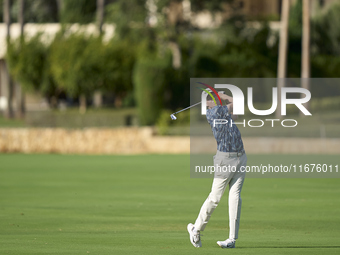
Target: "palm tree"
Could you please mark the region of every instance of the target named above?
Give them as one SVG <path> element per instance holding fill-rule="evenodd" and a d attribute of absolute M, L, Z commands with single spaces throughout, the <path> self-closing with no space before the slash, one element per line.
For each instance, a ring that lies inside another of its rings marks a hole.
<path fill-rule="evenodd" d="M 21 85 L 17 82 L 15 82 L 15 89 L 16 105 L 17 117 L 19 118 L 23 118 L 25 113 L 25 98 Z M 19 0 L 18 17 L 18 21 L 20 25 L 20 38 L 21 42 L 22 42 L 24 34 L 24 0 Z"/>
<path fill-rule="evenodd" d="M 105 0 L 97 0 L 97 1 L 96 19 L 98 31 L 100 35 L 103 33 L 102 27 L 103 25 L 104 16 L 104 12 Z M 102 92 L 98 90 L 99 91 L 95 91 L 93 97 L 94 106 L 97 107 L 101 107 L 102 105 Z"/>
<path fill-rule="evenodd" d="M 310 0 L 303 0 L 303 21 L 302 48 L 302 54 L 301 69 L 302 87 L 309 90 L 310 85 L 309 87 L 310 69 Z M 305 106 L 308 111 L 309 109 L 309 104 L 308 102 L 303 105 Z"/>
<path fill-rule="evenodd" d="M 5 112 L 5 117 L 10 118 L 14 117 L 13 116 L 12 97 L 13 91 L 11 79 L 9 72 L 8 66 L 5 61 L 2 61 L 1 66 L 1 74 L 3 86 L 3 90 L 5 97 L 7 100 L 7 106 L 5 109 L 4 114 Z M 10 26 L 11 22 L 10 11 L 11 1 L 9 0 L 4 0 L 3 3 L 3 19 L 7 29 L 6 37 L 8 46 L 10 39 Z"/>
<path fill-rule="evenodd" d="M 288 41 L 288 24 L 289 18 L 290 0 L 282 0 L 281 17 L 280 37 L 279 46 L 279 50 L 278 67 L 277 74 L 278 82 L 277 80 L 278 96 L 278 103 L 276 113 L 276 118 L 281 118 L 281 88 L 284 87 L 284 78 L 286 78 L 287 68 L 287 63 Z"/>
<path fill-rule="evenodd" d="M 97 26 L 100 33 L 101 35 L 102 31 L 102 28 L 104 16 L 104 12 L 105 0 L 97 0 L 97 15 L 96 13 L 97 17 L 96 16 L 97 20 Z"/>

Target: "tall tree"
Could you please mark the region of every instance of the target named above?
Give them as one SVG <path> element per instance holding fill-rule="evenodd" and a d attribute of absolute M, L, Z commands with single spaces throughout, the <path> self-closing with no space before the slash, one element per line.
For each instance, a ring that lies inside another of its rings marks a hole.
<path fill-rule="evenodd" d="M 103 31 L 102 30 L 103 22 L 104 18 L 104 14 L 105 0 L 97 0 L 97 5 L 96 16 L 96 20 L 99 33 L 102 34 Z"/>
<path fill-rule="evenodd" d="M 1 67 L 1 69 L 2 83 L 5 97 L 7 101 L 7 105 L 5 109 L 5 116 L 8 118 L 12 118 L 14 114 L 13 113 L 12 101 L 13 95 L 13 88 L 11 78 L 9 72 L 8 66 L 6 62 L 7 61 L 3 61 Z M 9 45 L 10 39 L 10 32 L 11 18 L 10 14 L 11 2 L 10 0 L 4 0 L 3 5 L 3 16 L 4 22 L 6 25 L 6 38 L 7 46 Z"/>
<path fill-rule="evenodd" d="M 303 0 L 303 18 L 302 49 L 301 73 L 302 83 L 302 87 L 309 90 L 310 86 L 309 82 L 310 74 L 310 0 Z M 309 110 L 309 102 L 308 102 L 304 104 L 307 109 Z"/>
<path fill-rule="evenodd" d="M 25 97 L 22 87 L 18 81 L 16 81 L 15 84 L 15 91 L 16 105 L 16 109 L 17 113 L 16 114 L 18 118 L 23 118 L 25 113 Z M 19 0 L 18 3 L 19 3 L 18 14 L 18 21 L 20 25 L 20 42 L 23 43 L 24 31 L 24 9 L 25 5 L 24 0 Z"/>
<path fill-rule="evenodd" d="M 103 32 L 102 25 L 103 27 L 104 13 L 105 0 L 97 0 L 97 5 L 96 18 L 97 28 L 100 35 L 102 35 Z M 101 107 L 102 105 L 102 92 L 98 90 L 94 92 L 93 99 L 93 103 L 95 107 Z"/>
<path fill-rule="evenodd" d="M 277 118 L 281 118 L 281 88 L 284 87 L 284 78 L 286 78 L 287 70 L 287 63 L 288 41 L 288 25 L 289 17 L 290 1 L 288 0 L 282 0 L 281 19 L 280 34 L 279 51 L 278 68 L 278 72 L 277 76 L 278 80 L 277 88 L 278 90 L 278 103 L 276 112 L 276 116 Z"/>

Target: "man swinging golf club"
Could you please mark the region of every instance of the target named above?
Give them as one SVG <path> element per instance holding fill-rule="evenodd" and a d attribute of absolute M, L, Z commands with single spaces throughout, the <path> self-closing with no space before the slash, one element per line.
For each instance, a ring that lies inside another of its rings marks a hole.
<path fill-rule="evenodd" d="M 235 248 L 235 241 L 238 237 L 239 225 L 240 221 L 241 205 L 242 201 L 240 196 L 245 176 L 245 172 L 240 170 L 241 166 L 246 166 L 247 160 L 242 141 L 240 132 L 235 124 L 231 125 L 229 123 L 237 118 L 233 113 L 233 98 L 225 94 L 219 93 L 220 98 L 226 101 L 228 105 L 222 106 L 217 106 L 211 98 L 207 102 L 208 109 L 206 115 L 207 120 L 211 127 L 214 136 L 217 142 L 217 152 L 214 158 L 215 171 L 211 191 L 201 208 L 195 224 L 190 223 L 187 227 L 192 245 L 197 248 L 202 246 L 200 236 L 200 232 L 204 230 L 213 212 L 217 206 L 226 188 L 229 183 L 229 238 L 224 241 L 217 241 L 218 245 L 223 248 Z M 214 125 L 214 119 L 226 119 L 228 124 Z M 216 168 L 221 170 L 224 165 L 226 169 L 234 169 L 234 171 L 216 171 Z"/>

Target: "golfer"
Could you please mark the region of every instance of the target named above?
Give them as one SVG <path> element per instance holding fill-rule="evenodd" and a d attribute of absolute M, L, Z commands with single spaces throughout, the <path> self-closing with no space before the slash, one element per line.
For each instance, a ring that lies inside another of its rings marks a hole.
<path fill-rule="evenodd" d="M 225 94 L 219 93 L 220 98 L 227 101 L 227 105 L 223 106 L 216 106 L 213 100 L 207 100 L 208 107 L 206 117 L 211 127 L 214 136 L 217 142 L 217 152 L 214 158 L 215 171 L 211 191 L 201 208 L 195 224 L 190 223 L 187 227 L 190 236 L 190 240 L 194 247 L 201 247 L 200 232 L 204 230 L 213 212 L 217 206 L 229 183 L 229 238 L 224 241 L 217 241 L 218 245 L 223 248 L 235 248 L 235 242 L 238 237 L 240 218 L 242 200 L 240 196 L 245 177 L 245 171 L 241 171 L 241 166 L 246 166 L 247 159 L 243 145 L 240 132 L 235 124 L 230 125 L 232 120 L 236 120 L 237 116 L 233 115 L 233 98 Z M 214 119 L 226 119 L 229 124 L 214 124 Z M 216 169 L 231 169 L 228 171 L 216 171 Z"/>

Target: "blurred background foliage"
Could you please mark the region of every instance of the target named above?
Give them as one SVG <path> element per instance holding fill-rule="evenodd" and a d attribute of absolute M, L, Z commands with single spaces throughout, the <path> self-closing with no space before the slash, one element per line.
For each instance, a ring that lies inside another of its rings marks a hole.
<path fill-rule="evenodd" d="M 96 21 L 96 1 L 90 0 L 27 0 L 25 15 L 26 22 L 59 22 L 64 24 L 64 28 L 55 37 L 51 43 L 42 42 L 41 34 L 31 38 L 25 37 L 11 41 L 6 55 L 13 76 L 28 91 L 40 91 L 54 108 L 62 97 L 72 102 L 84 94 L 89 105 L 96 90 L 106 95 L 114 94 L 115 100 L 121 102 L 114 107 L 137 107 L 138 120 L 141 125 L 157 125 L 162 133 L 166 133 L 167 126 L 172 125 L 165 117 L 169 118 L 169 113 L 189 105 L 189 89 L 190 77 L 256 77 L 260 78 L 277 77 L 278 33 L 270 29 L 268 21 L 264 20 L 255 28 L 247 25 L 247 19 L 237 12 L 224 20 L 218 28 L 199 29 L 182 17 L 172 18 L 169 12 L 173 14 L 177 4 L 183 1 L 171 0 L 148 1 L 142 0 L 125 0 L 105 1 L 105 23 L 115 23 L 115 36 L 107 42 L 100 36 L 90 36 L 81 32 L 69 33 L 68 24 L 73 23 L 88 24 Z M 312 52 L 311 63 L 312 77 L 338 77 L 340 65 L 340 3 L 335 2 L 332 7 L 318 13 L 311 21 L 312 34 L 311 43 Z M 288 77 L 300 77 L 301 69 L 301 59 L 302 7 L 300 0 L 291 9 L 289 33 Z M 221 11 L 228 4 L 234 11 L 238 8 L 232 0 L 216 1 L 207 1 L 191 0 L 191 11 L 207 10 L 211 12 Z M 340 94 L 340 88 L 327 84 L 323 86 L 312 85 L 311 91 L 314 98 L 329 97 L 328 102 L 323 102 L 318 108 L 329 105 L 339 107 L 331 97 Z M 263 104 L 271 101 L 271 90 L 254 86 L 254 101 Z M 12 19 L 16 21 L 17 5 L 18 1 L 14 1 L 12 7 Z M 181 125 L 189 119 L 184 116 L 182 121 L 177 121 L 175 125 Z M 0 0 L 0 16 L 3 0 Z M 176 54 L 181 57 L 176 60 Z"/>

